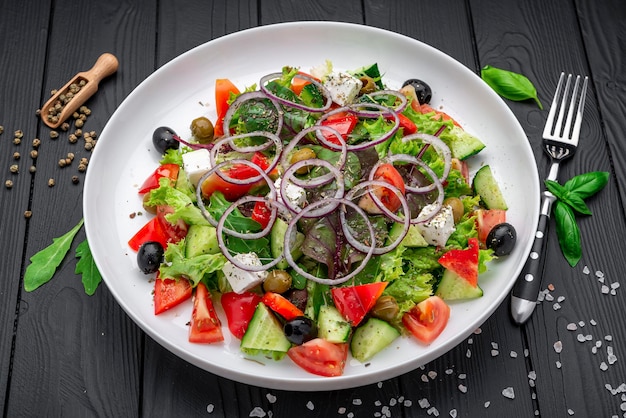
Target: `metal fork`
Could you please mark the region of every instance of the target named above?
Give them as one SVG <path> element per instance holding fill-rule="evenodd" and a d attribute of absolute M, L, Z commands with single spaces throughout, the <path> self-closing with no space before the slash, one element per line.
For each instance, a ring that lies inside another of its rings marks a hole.
<path fill-rule="evenodd" d="M 588 78 L 584 76 L 584 81 L 579 93 L 581 76 L 576 76 L 573 88 L 570 94 L 570 88 L 573 76 L 569 74 L 566 78 L 565 73 L 561 73 L 543 132 L 543 143 L 544 151 L 551 157 L 551 164 L 547 179 L 555 181 L 558 175 L 560 163 L 564 160 L 573 156 L 577 148 L 582 120 L 588 82 Z M 531 315 L 536 305 L 541 283 L 545 260 L 545 252 L 550 213 L 556 197 L 546 190 L 542 193 L 541 210 L 538 224 L 530 254 L 512 291 L 511 306 L 511 314 L 514 321 L 518 324 L 524 323 Z M 566 105 L 569 97 L 569 106 Z M 562 88 L 565 81 L 565 89 Z"/>

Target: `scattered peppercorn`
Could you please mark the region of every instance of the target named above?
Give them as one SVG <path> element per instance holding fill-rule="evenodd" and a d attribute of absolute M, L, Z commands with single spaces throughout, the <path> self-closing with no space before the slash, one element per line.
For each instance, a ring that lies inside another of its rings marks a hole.
<path fill-rule="evenodd" d="M 19 171 L 19 166 L 16 164 L 14 164 L 10 166 L 10 172 L 13 173 L 18 173 Z"/>
<path fill-rule="evenodd" d="M 11 189 L 13 186 L 13 181 L 11 180 L 6 180 L 5 182 L 5 186 L 7 189 Z"/>
<path fill-rule="evenodd" d="M 32 159 L 36 159 L 38 156 L 38 151 L 36 150 L 31 150 L 30 152 L 30 156 Z"/>
<path fill-rule="evenodd" d="M 0 125 L 0 136 L 4 131 L 4 126 Z"/>
<path fill-rule="evenodd" d="M 16 130 L 14 133 L 14 134 L 16 138 L 20 138 L 20 140 L 23 136 L 23 134 L 22 130 Z"/>
<path fill-rule="evenodd" d="M 60 126 L 61 130 L 65 132 L 69 130 L 70 126 L 69 123 L 65 122 Z"/>
<path fill-rule="evenodd" d="M 84 120 L 83 120 L 79 118 L 75 122 L 75 127 L 80 128 L 82 128 L 84 125 Z"/>
<path fill-rule="evenodd" d="M 53 187 L 55 184 L 55 180 L 52 178 L 51 177 L 48 181 L 48 183 L 47 183 L 49 187 Z"/>
<path fill-rule="evenodd" d="M 29 172 L 31 173 L 35 173 L 36 171 L 36 166 L 32 165 L 29 168 Z"/>
<path fill-rule="evenodd" d="M 34 138 L 32 144 L 33 148 L 38 148 L 40 146 L 41 142 L 39 138 Z"/>
<path fill-rule="evenodd" d="M 71 143 L 76 143 L 78 138 L 77 137 L 76 135 L 72 133 L 68 137 L 68 141 Z"/>
<path fill-rule="evenodd" d="M 16 145 L 19 145 L 21 142 L 21 138 L 16 137 L 13 139 L 13 143 Z"/>
<path fill-rule="evenodd" d="M 75 134 L 77 137 L 81 137 L 83 133 L 81 129 L 76 129 Z"/>
<path fill-rule="evenodd" d="M 31 218 L 32 216 L 32 211 L 28 210 L 27 209 L 24 213 L 24 217 L 27 219 Z"/>
<path fill-rule="evenodd" d="M 14 160 L 19 160 L 21 156 L 19 152 L 14 152 L 13 157 Z"/>
<path fill-rule="evenodd" d="M 74 184 L 78 184 L 79 182 L 79 177 L 75 175 L 73 176 L 72 177 L 72 183 Z"/>
<path fill-rule="evenodd" d="M 59 137 L 59 133 L 55 130 L 51 130 L 53 131 L 50 131 L 50 137 L 51 139 L 55 139 Z"/>

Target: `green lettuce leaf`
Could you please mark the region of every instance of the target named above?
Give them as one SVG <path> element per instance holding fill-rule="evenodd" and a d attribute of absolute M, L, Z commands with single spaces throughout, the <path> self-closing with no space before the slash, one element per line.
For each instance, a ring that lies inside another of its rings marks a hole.
<path fill-rule="evenodd" d="M 160 277 L 175 278 L 185 277 L 191 281 L 194 287 L 204 279 L 207 283 L 212 284 L 210 288 L 216 289 L 216 272 L 221 270 L 227 260 L 223 254 L 205 254 L 190 258 L 186 258 L 185 253 L 185 241 L 184 239 L 175 244 L 170 243 L 165 251 L 164 256 L 165 263 L 160 266 Z"/>

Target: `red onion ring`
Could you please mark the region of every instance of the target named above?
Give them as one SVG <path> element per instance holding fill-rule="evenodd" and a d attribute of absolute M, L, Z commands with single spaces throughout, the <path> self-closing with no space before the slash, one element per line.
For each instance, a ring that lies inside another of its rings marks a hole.
<path fill-rule="evenodd" d="M 250 92 L 245 92 L 239 95 L 230 105 L 226 113 L 223 121 L 224 131 L 226 135 L 229 135 L 231 119 L 242 104 L 247 101 L 252 100 L 269 100 L 275 108 L 278 114 L 278 126 L 275 135 L 279 136 L 282 130 L 283 124 L 283 111 L 278 103 L 273 99 L 264 94 L 262 91 L 254 91 Z"/>
<path fill-rule="evenodd" d="M 388 245 L 383 247 L 375 247 L 373 251 L 374 256 L 386 253 L 396 248 L 401 242 L 407 234 L 411 224 L 409 204 L 400 190 L 387 182 L 379 180 L 369 180 L 361 183 L 351 189 L 346 195 L 346 199 L 351 200 L 357 197 L 356 193 L 362 188 L 383 187 L 387 188 L 394 192 L 400 201 L 403 209 L 404 217 L 397 216 L 386 208 L 369 190 L 366 191 L 372 198 L 377 200 L 385 209 L 381 208 L 386 216 L 399 223 L 403 223 L 403 229 L 401 234 L 395 241 Z M 354 238 L 348 228 L 348 224 L 345 217 L 345 211 L 340 211 L 339 214 L 343 232 L 350 245 L 362 252 L 369 251 L 368 247 L 363 245 Z"/>
<path fill-rule="evenodd" d="M 366 253 L 365 257 L 361 262 L 357 268 L 345 276 L 335 279 L 326 279 L 320 278 L 309 273 L 304 270 L 296 263 L 290 252 L 285 249 L 291 248 L 290 236 L 294 235 L 294 229 L 301 218 L 307 215 L 307 211 L 311 211 L 328 202 L 324 201 L 319 201 L 309 206 L 295 216 L 289 223 L 285 234 L 286 238 L 284 244 L 284 251 L 283 255 L 289 265 L 299 274 L 308 279 L 321 284 L 330 285 L 337 285 L 346 282 L 355 276 L 363 270 L 372 256 L 375 246 L 375 232 L 367 216 L 364 211 L 351 201 L 344 199 L 338 199 L 330 198 L 327 200 L 332 200 L 335 205 L 346 205 L 351 207 L 356 210 L 358 214 L 364 218 L 368 227 L 370 234 L 372 245 Z"/>
<path fill-rule="evenodd" d="M 196 188 L 196 194 L 197 204 L 203 216 L 212 226 L 217 227 L 218 221 L 214 219 L 208 211 L 203 203 L 202 188 L 202 184 L 214 173 L 218 175 L 222 167 L 233 163 L 242 164 L 252 168 L 257 171 L 267 184 L 270 190 L 268 196 L 270 200 L 276 200 L 276 190 L 272 181 L 266 173 L 259 167 L 255 164 L 247 160 L 231 160 L 219 163 L 202 175 L 198 181 Z M 233 235 L 238 233 L 229 229 L 225 229 L 227 233 Z M 239 184 L 247 184 L 245 183 L 236 183 Z"/>
<path fill-rule="evenodd" d="M 304 74 L 297 74 L 293 77 L 304 79 L 312 83 L 319 89 L 326 100 L 324 105 L 321 107 L 310 107 L 303 104 L 293 102 L 284 98 L 278 96 L 269 90 L 266 85 L 271 80 L 280 78 L 284 75 L 280 72 L 273 73 L 263 76 L 260 80 L 260 88 L 263 93 L 270 98 L 283 105 L 286 106 L 313 113 L 323 112 L 329 109 L 332 104 L 332 99 L 329 91 L 325 86 L 313 78 Z"/>
<path fill-rule="evenodd" d="M 314 125 L 301 131 L 290 141 L 284 149 L 282 155 L 280 163 L 284 171 L 289 168 L 290 164 L 287 159 L 298 143 L 310 133 L 315 131 L 324 130 L 328 131 L 338 139 L 340 143 L 341 154 L 336 166 L 340 170 L 343 168 L 347 159 L 347 146 L 340 133 L 332 127 L 320 125 Z M 336 149 L 337 144 L 328 142 L 322 135 L 324 144 L 329 146 L 329 148 Z M 327 176 L 331 173 L 323 175 L 323 176 Z"/>
<path fill-rule="evenodd" d="M 206 144 L 187 142 L 189 141 L 184 140 L 179 136 L 175 134 L 174 133 L 173 138 L 180 143 L 194 150 L 201 149 L 206 149 L 211 150 L 215 144 L 211 143 Z"/>
<path fill-rule="evenodd" d="M 436 136 L 422 133 L 417 133 L 409 135 L 402 138 L 402 141 L 405 142 L 411 141 L 416 139 L 420 140 L 425 143 L 433 146 L 439 151 L 442 156 L 444 160 L 444 170 L 440 179 L 441 183 L 446 180 L 451 168 L 451 162 L 452 156 L 450 148 L 441 139 Z"/>
<path fill-rule="evenodd" d="M 400 113 L 405 109 L 408 103 L 406 96 L 402 93 L 398 91 L 392 90 L 379 90 L 367 94 L 371 97 L 374 97 L 384 95 L 388 95 L 395 96 L 400 102 L 400 104 L 392 108 L 395 112 Z"/>

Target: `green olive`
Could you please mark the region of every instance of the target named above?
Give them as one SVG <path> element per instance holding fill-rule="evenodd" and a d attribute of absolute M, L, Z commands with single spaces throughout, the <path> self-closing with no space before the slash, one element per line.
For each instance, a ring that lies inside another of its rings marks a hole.
<path fill-rule="evenodd" d="M 448 205 L 451 207 L 455 224 L 457 224 L 461 219 L 464 213 L 464 206 L 461 200 L 457 197 L 450 197 L 443 200 L 443 205 Z"/>
<path fill-rule="evenodd" d="M 376 91 L 377 87 L 375 82 L 373 78 L 370 77 L 365 75 L 365 76 L 360 77 L 360 81 L 362 82 L 362 87 L 360 90 L 359 94 L 367 94 Z"/>
<path fill-rule="evenodd" d="M 147 213 L 156 214 L 156 206 L 151 206 L 147 205 L 147 201 L 149 200 L 150 195 L 149 191 L 148 193 L 145 193 L 143 197 L 143 207 Z"/>
<path fill-rule="evenodd" d="M 399 308 L 398 304 L 395 299 L 391 296 L 384 295 L 380 297 L 377 301 L 375 305 L 372 309 L 371 314 L 375 317 L 390 322 L 394 320 L 399 312 Z"/>
<path fill-rule="evenodd" d="M 263 288 L 265 292 L 284 293 L 290 289 L 292 281 L 291 275 L 287 272 L 283 270 L 273 270 L 268 273 L 266 278 L 263 283 Z"/>
<path fill-rule="evenodd" d="M 199 142 L 204 144 L 212 141 L 214 136 L 214 127 L 212 123 L 208 118 L 204 117 L 198 117 L 192 121 L 190 127 L 192 134 Z"/>
<path fill-rule="evenodd" d="M 290 163 L 293 164 L 300 161 L 316 158 L 316 154 L 311 148 L 305 147 L 301 148 L 293 153 L 290 159 Z M 309 166 L 304 166 L 295 171 L 298 174 L 305 174 L 309 172 Z"/>

